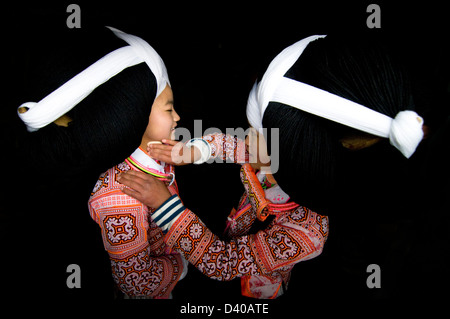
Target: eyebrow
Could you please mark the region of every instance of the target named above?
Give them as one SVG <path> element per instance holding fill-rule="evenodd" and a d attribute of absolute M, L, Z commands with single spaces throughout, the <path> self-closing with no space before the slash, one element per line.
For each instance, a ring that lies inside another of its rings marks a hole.
<path fill-rule="evenodd" d="M 166 102 L 166 105 L 170 105 L 168 104 L 174 105 L 174 101 L 172 100 L 170 100 Z"/>

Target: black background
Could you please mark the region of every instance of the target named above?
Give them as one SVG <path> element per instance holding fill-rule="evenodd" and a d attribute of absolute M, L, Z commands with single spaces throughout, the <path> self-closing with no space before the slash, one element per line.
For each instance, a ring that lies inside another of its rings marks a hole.
<path fill-rule="evenodd" d="M 202 119 L 203 128 L 246 128 L 245 108 L 247 96 L 257 76 L 282 48 L 308 35 L 345 32 L 350 33 L 375 33 L 385 38 L 403 58 L 417 86 L 416 103 L 430 129 L 430 136 L 410 161 L 402 160 L 391 148 L 382 146 L 354 155 L 354 161 L 343 163 L 339 190 L 335 195 L 335 210 L 330 219 L 330 236 L 321 257 L 297 265 L 294 269 L 288 293 L 270 305 L 270 318 L 299 309 L 321 308 L 321 304 L 338 304 L 352 307 L 362 302 L 395 301 L 419 298 L 426 304 L 431 300 L 448 295 L 448 277 L 449 211 L 446 196 L 450 191 L 448 177 L 450 64 L 448 19 L 445 8 L 433 1 L 416 3 L 377 1 L 381 8 L 381 29 L 368 29 L 366 23 L 368 1 L 322 2 L 308 5 L 305 1 L 254 3 L 217 1 L 202 5 L 192 2 L 156 4 L 152 1 L 140 2 L 127 1 L 122 4 L 78 1 L 81 9 L 81 27 L 86 29 L 109 25 L 147 40 L 165 60 L 174 92 L 176 109 L 182 118 L 178 126 L 193 130 L 194 119 Z M 32 300 L 48 307 L 34 309 L 56 310 L 55 305 L 65 301 L 72 306 L 91 301 L 100 302 L 102 309 L 126 302 L 116 299 L 107 255 L 103 248 L 99 228 L 90 218 L 86 203 L 97 176 L 87 174 L 71 180 L 48 178 L 32 172 L 16 157 L 13 127 L 21 124 L 15 115 L 16 108 L 23 102 L 20 93 L 23 60 L 44 40 L 57 34 L 77 32 L 66 27 L 68 1 L 55 4 L 21 2 L 2 6 L 3 89 L 1 111 L 3 170 L 0 213 L 1 249 L 2 305 L 8 305 L 13 300 Z M 243 191 L 239 178 L 239 167 L 231 164 L 178 167 L 177 176 L 181 198 L 216 234 L 222 234 L 227 216 Z M 224 303 L 257 301 L 240 297 L 240 280 L 225 283 L 209 280 L 191 266 L 187 277 L 176 286 L 171 301 L 135 301 L 133 307 L 166 312 L 172 318 L 179 314 L 181 305 L 191 304 L 220 306 Z M 78 264 L 81 268 L 81 289 L 69 289 L 66 285 L 68 264 Z M 369 289 L 366 284 L 368 264 L 378 264 L 381 268 L 381 289 Z"/>

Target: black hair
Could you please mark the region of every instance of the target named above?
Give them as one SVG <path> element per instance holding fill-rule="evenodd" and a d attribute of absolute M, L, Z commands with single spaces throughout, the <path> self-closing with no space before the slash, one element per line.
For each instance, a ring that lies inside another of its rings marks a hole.
<path fill-rule="evenodd" d="M 346 38 L 334 36 L 328 36 L 310 43 L 296 63 L 288 71 L 285 76 L 311 85 L 355 102 L 392 117 L 402 110 L 413 109 L 411 90 L 404 70 L 389 51 L 380 41 L 373 39 Z M 270 102 L 266 110 L 263 119 L 263 126 L 269 128 L 279 128 L 279 170 L 273 175 L 281 187 L 298 203 L 313 208 L 326 209 L 327 196 L 332 192 L 336 174 L 336 163 L 343 150 L 339 143 L 339 138 L 358 131 L 280 103 Z M 267 143 L 270 147 L 270 136 Z"/>
<path fill-rule="evenodd" d="M 34 132 L 26 132 L 24 124 L 20 133 L 20 148 L 25 159 L 36 168 L 59 175 L 73 176 L 86 169 L 95 170 L 101 172 L 118 163 L 131 154 L 139 145 L 148 123 L 150 112 L 156 93 L 156 79 L 145 62 L 125 69 L 97 88 L 67 114 L 72 120 L 66 128 L 52 123 Z M 31 63 L 26 71 L 27 83 L 23 101 L 39 101 L 77 74 L 107 54 L 128 44 L 117 38 L 109 29 L 103 28 L 99 30 L 78 31 L 69 35 L 67 39 L 56 41 L 56 46 L 44 46 L 40 53 L 30 57 Z"/>

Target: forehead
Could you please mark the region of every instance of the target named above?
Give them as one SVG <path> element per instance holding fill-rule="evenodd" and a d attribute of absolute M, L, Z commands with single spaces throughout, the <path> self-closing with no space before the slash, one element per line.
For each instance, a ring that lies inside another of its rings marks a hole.
<path fill-rule="evenodd" d="M 173 92 L 170 86 L 168 84 L 165 89 L 163 91 L 161 95 L 164 95 L 165 98 L 173 103 Z"/>
<path fill-rule="evenodd" d="M 161 93 L 155 100 L 155 104 L 163 106 L 166 105 L 171 104 L 173 105 L 174 103 L 173 98 L 173 94 L 172 90 L 168 84 L 166 87 Z"/>

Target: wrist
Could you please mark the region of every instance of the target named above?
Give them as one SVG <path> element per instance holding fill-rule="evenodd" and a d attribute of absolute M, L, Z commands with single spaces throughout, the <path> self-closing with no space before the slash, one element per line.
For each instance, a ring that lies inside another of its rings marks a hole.
<path fill-rule="evenodd" d="M 169 192 L 167 195 L 168 196 L 162 196 L 162 197 L 158 202 L 154 203 L 153 207 L 157 207 L 158 209 L 166 203 L 172 196 Z"/>
<path fill-rule="evenodd" d="M 194 138 L 190 140 L 186 143 L 186 147 L 190 147 L 193 152 L 191 152 L 191 157 L 192 163 L 196 164 L 200 164 L 205 162 L 210 158 L 211 154 L 211 148 L 208 142 L 207 142 L 201 138 Z"/>

